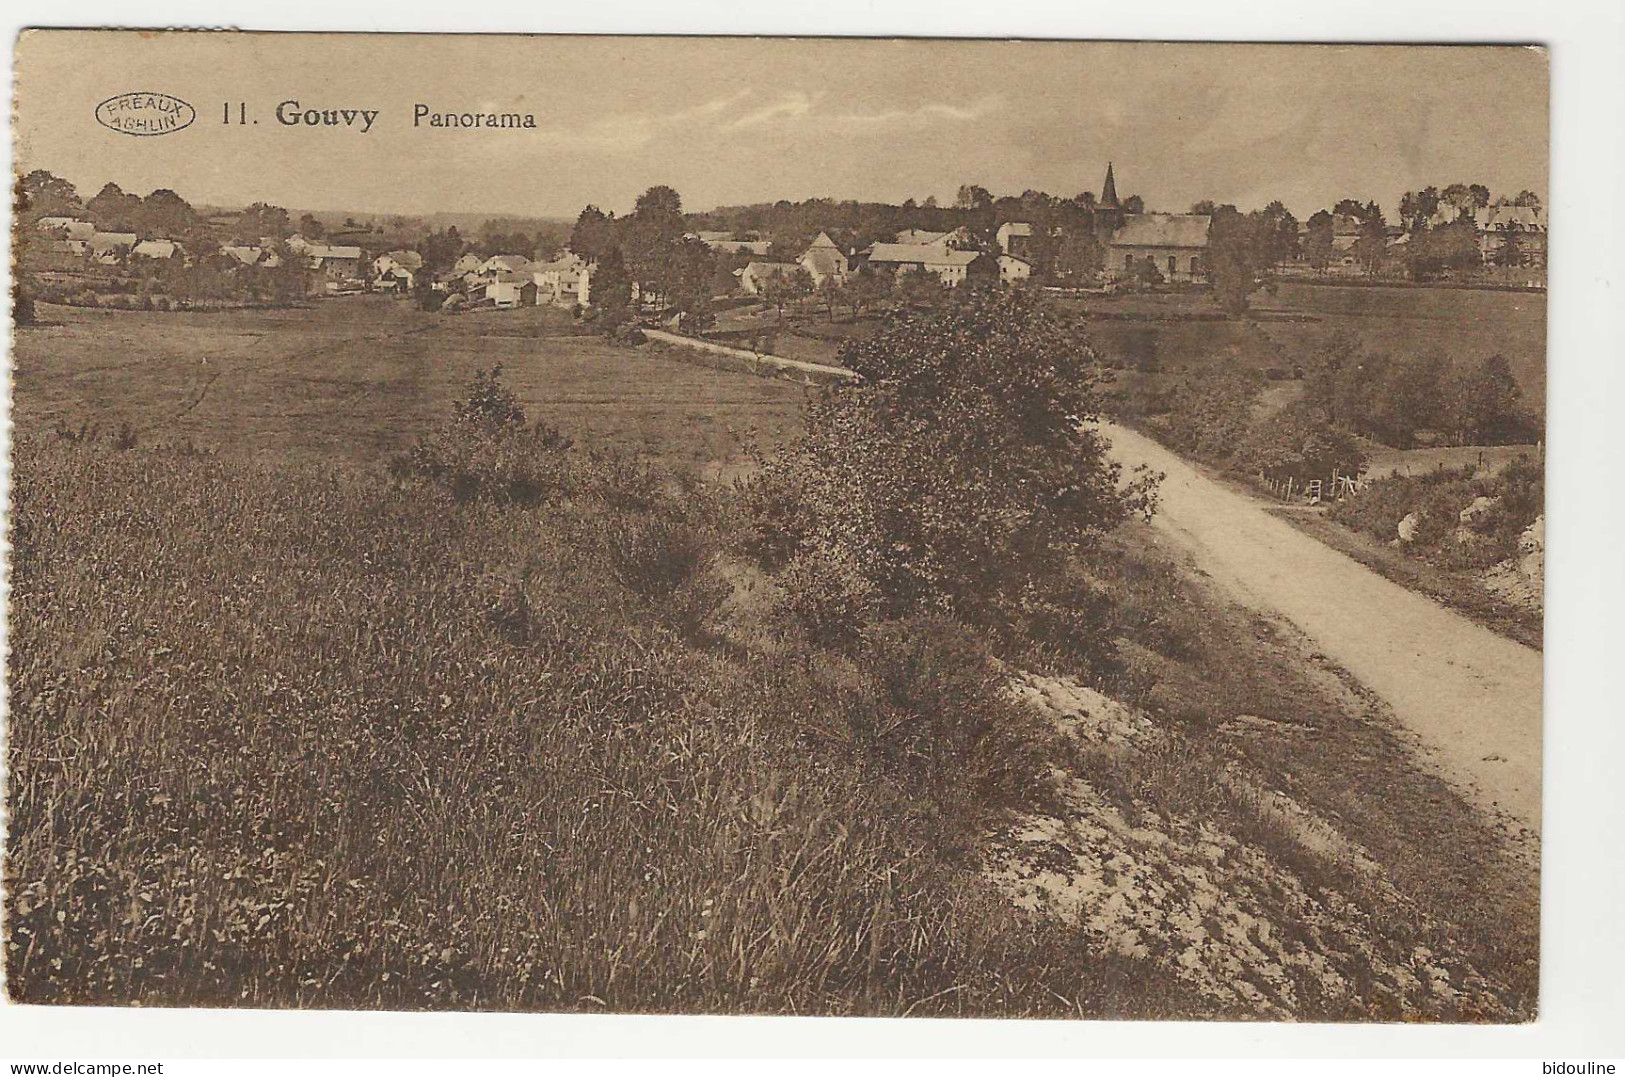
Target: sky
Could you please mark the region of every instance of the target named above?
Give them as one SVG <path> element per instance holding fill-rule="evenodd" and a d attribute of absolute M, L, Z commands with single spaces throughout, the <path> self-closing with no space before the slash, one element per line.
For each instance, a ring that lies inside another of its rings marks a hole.
<path fill-rule="evenodd" d="M 1279 198 L 1301 218 L 1346 196 L 1381 202 L 1391 218 L 1402 191 L 1458 181 L 1483 183 L 1499 194 L 1529 189 L 1546 196 L 1548 150 L 1547 55 L 1531 48 L 1093 43 L 913 40 L 280 34 L 30 31 L 16 48 L 18 166 L 51 170 L 90 195 L 109 179 L 136 194 L 167 186 L 194 203 L 231 206 L 261 200 L 289 208 L 411 214 L 442 212 L 573 218 L 588 202 L 624 214 L 640 191 L 661 182 L 679 190 L 686 209 L 817 196 L 894 202 L 933 195 L 947 205 L 964 182 L 1007 195 L 1034 188 L 1065 196 L 1099 189 L 1108 160 L 1114 163 L 1119 195 L 1140 194 L 1152 210 L 1180 212 L 1202 198 L 1252 209 Z M 192 103 L 198 118 L 184 131 L 135 138 L 98 125 L 96 104 L 129 90 L 165 93 Z M 534 116 L 533 129 L 446 130 L 412 125 L 417 104 L 436 112 L 515 112 Z M 305 109 L 376 110 L 372 128 L 284 125 L 274 113 L 287 100 Z M 222 122 L 226 102 L 249 123 Z"/>

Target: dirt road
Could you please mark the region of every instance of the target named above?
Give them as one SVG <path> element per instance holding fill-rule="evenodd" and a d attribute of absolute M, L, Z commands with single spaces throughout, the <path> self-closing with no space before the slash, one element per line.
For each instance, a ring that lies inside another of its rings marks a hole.
<path fill-rule="evenodd" d="M 1542 654 L 1488 631 L 1427 598 L 1400 587 L 1270 515 L 1258 500 L 1220 485 L 1154 441 L 1109 423 L 1104 428 L 1117 459 L 1126 465 L 1144 464 L 1166 473 L 1155 526 L 1189 550 L 1197 566 L 1249 607 L 1285 617 L 1315 642 L 1322 652 L 1389 704 L 1397 718 L 1417 736 L 1448 779 L 1483 808 L 1500 811 L 1538 835 L 1540 815 Z"/>

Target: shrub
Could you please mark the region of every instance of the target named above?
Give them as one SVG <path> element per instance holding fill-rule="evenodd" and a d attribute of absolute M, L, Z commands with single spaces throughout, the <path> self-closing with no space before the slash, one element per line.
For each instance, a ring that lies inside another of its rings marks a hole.
<path fill-rule="evenodd" d="M 534 505 L 562 496 L 569 483 L 568 439 L 547 424 L 526 425 L 524 412 L 513 392 L 502 383 L 500 365 L 489 371 L 476 371 L 465 397 L 453 403 L 453 417 L 432 434 L 422 438 L 409 454 L 394 461 L 391 470 L 399 477 L 415 476 L 429 479 L 449 492 L 454 500 Z"/>
<path fill-rule="evenodd" d="M 1021 605 L 1137 505 L 1149 504 L 1150 484 L 1140 479 L 1120 493 L 1118 468 L 1107 460 L 1099 435 L 1085 424 L 1098 413 L 1091 351 L 1037 296 L 1027 292 L 976 292 L 924 312 L 902 311 L 870 338 L 847 345 L 842 358 L 862 380 L 829 387 L 808 408 L 803 439 L 768 462 L 744 497 L 757 510 L 748 540 L 768 564 L 840 564 L 863 576 L 865 588 L 839 588 L 825 601 L 803 603 L 823 627 L 841 624 L 851 599 L 872 600 L 878 615 L 891 619 L 939 611 L 984 628 L 1019 620 Z"/>

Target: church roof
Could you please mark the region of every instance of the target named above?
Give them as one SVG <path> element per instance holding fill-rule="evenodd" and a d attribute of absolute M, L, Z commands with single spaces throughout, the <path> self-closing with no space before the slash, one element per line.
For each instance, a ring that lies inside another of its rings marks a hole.
<path fill-rule="evenodd" d="M 1115 183 L 1112 163 L 1108 161 L 1108 167 L 1101 194 L 1098 204 L 1104 207 L 1113 208 L 1119 208 L 1119 203 Z"/>
<path fill-rule="evenodd" d="M 1123 226 L 1113 233 L 1110 243 L 1114 247 L 1205 248 L 1208 244 L 1211 216 L 1190 214 L 1140 214 L 1127 217 Z"/>

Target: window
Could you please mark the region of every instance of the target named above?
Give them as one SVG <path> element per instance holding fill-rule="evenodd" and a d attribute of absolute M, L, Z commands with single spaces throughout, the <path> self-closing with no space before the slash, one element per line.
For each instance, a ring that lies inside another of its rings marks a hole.
<path fill-rule="evenodd" d="M 1168 258 L 1168 274 L 1171 280 L 1177 273 L 1177 255 L 1170 255 Z"/>

